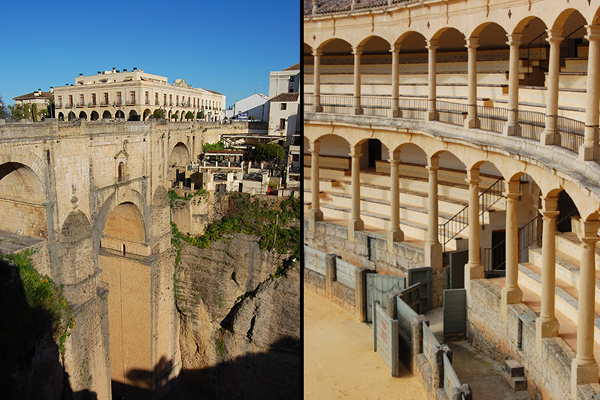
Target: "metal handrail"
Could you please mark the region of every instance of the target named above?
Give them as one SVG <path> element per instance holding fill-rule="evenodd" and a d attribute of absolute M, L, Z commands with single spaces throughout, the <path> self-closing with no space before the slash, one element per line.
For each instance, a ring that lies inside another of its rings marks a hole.
<path fill-rule="evenodd" d="M 448 243 L 465 229 L 468 225 L 468 205 L 467 205 L 443 224 L 439 224 L 439 229 L 438 233 L 440 242 L 443 248 L 443 252 L 445 252 L 447 243 Z M 504 185 L 504 179 L 500 178 L 483 192 L 478 196 L 480 207 L 479 217 L 480 217 L 503 197 Z"/>

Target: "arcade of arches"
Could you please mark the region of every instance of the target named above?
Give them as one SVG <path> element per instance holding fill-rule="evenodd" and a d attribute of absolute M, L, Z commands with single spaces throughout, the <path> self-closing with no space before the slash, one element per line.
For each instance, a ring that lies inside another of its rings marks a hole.
<path fill-rule="evenodd" d="M 540 314 L 534 323 L 535 344 L 523 363 L 545 398 L 580 398 L 584 385 L 599 382 L 600 325 L 596 326 L 600 297 L 600 287 L 594 283 L 600 267 L 599 228 L 600 220 L 600 148 L 598 132 L 600 101 L 600 11 L 598 3 L 575 0 L 559 7 L 549 1 L 495 5 L 480 1 L 390 2 L 386 5 L 334 8 L 332 1 L 305 1 L 304 39 L 305 83 L 305 216 L 308 220 L 307 240 L 325 252 L 330 242 L 321 240 L 329 223 L 346 227 L 348 243 L 359 242 L 358 232 L 386 242 L 387 255 L 380 258 L 382 272 L 405 275 L 412 266 L 403 256 L 417 247 L 422 254 L 421 265 L 433 268 L 434 303 L 440 304 L 449 253 L 469 250 L 463 280 L 467 293 L 472 335 L 493 335 L 477 322 L 488 323 L 478 313 L 482 308 L 471 301 L 487 277 L 498 289 L 498 317 L 507 337 L 488 340 L 503 343 L 504 357 L 515 357 L 516 351 L 525 351 L 508 339 L 518 310 L 529 307 Z M 560 338 L 563 348 L 570 348 L 568 367 L 551 380 L 543 369 L 548 358 L 559 357 L 551 347 Z"/>

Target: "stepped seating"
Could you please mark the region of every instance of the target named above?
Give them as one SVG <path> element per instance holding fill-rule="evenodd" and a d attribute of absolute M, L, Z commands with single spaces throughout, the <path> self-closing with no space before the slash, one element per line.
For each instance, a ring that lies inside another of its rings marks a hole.
<path fill-rule="evenodd" d="M 428 228 L 428 172 L 422 164 L 399 164 L 400 218 L 401 227 L 406 236 L 419 240 L 426 240 Z M 391 202 L 389 166 L 388 161 L 376 161 L 376 168 L 361 171 L 361 217 L 368 228 L 377 231 L 388 231 L 390 224 L 390 206 Z M 340 172 L 323 166 L 320 159 L 320 207 L 329 219 L 350 220 L 352 207 L 351 188 L 351 177 L 348 170 L 344 171 L 345 176 L 326 180 L 324 171 Z M 466 173 L 461 171 L 441 169 L 438 172 L 438 197 L 439 223 L 443 224 L 468 205 L 469 190 L 465 181 Z M 468 227 L 446 245 L 447 250 L 458 250 L 467 249 Z M 502 198 L 493 208 L 484 214 L 484 222 L 488 224 L 494 212 L 504 210 L 505 202 Z M 310 197 L 310 167 L 305 166 L 305 199 Z M 497 177 L 482 175 L 481 191 L 496 182 Z M 305 202 L 305 211 L 310 210 L 312 204 Z"/>

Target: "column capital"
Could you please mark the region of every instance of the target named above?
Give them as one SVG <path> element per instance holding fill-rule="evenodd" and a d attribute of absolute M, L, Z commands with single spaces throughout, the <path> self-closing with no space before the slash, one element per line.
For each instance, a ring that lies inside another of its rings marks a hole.
<path fill-rule="evenodd" d="M 395 54 L 399 54 L 399 53 L 401 46 L 400 44 L 392 44 L 390 47 L 390 52 Z"/>
<path fill-rule="evenodd" d="M 312 49 L 312 55 L 316 57 L 320 57 L 323 53 L 323 50 L 319 48 L 315 48 L 317 49 Z"/>
<path fill-rule="evenodd" d="M 512 34 L 507 34 L 507 38 L 508 40 L 506 43 L 510 46 L 516 46 L 518 47 L 521 43 L 522 34 L 514 33 Z"/>
<path fill-rule="evenodd" d="M 587 35 L 585 35 L 585 38 L 589 41 L 596 41 L 600 40 L 600 25 L 586 25 L 585 27 L 587 30 Z"/>
<path fill-rule="evenodd" d="M 563 34 L 563 30 L 561 29 L 554 28 L 550 29 L 546 30 L 548 36 L 546 40 L 551 44 L 558 44 L 564 39 L 562 35 Z"/>
<path fill-rule="evenodd" d="M 544 212 L 553 212 L 557 210 L 558 202 L 558 197 L 543 197 L 543 206 L 542 215 L 543 213 Z"/>
<path fill-rule="evenodd" d="M 580 221 L 580 227 L 577 233 L 578 237 L 583 241 L 585 238 L 588 242 L 595 241 L 593 242 L 600 240 L 600 237 L 597 236 L 598 228 L 600 224 L 600 221 Z"/>
<path fill-rule="evenodd" d="M 396 165 L 400 164 L 401 161 L 398 159 L 389 159 L 388 162 L 392 165 Z"/>
<path fill-rule="evenodd" d="M 356 56 L 358 56 L 362 55 L 363 46 L 354 46 L 352 49 L 352 53 Z"/>
<path fill-rule="evenodd" d="M 518 199 L 520 195 L 520 191 L 519 190 L 520 186 L 520 182 L 518 181 L 507 181 L 509 182 L 505 182 L 505 188 L 504 195 L 505 195 L 507 199 Z"/>
<path fill-rule="evenodd" d="M 549 222 L 555 220 L 556 218 L 560 213 L 559 211 L 554 211 L 540 210 L 541 215 L 542 215 L 545 222 L 547 221 Z"/>
<path fill-rule="evenodd" d="M 362 153 L 361 152 L 361 147 L 359 146 L 352 146 L 351 149 L 350 154 L 352 158 L 357 158 L 361 157 Z"/>
<path fill-rule="evenodd" d="M 321 141 L 318 140 L 310 142 L 310 152 L 313 153 L 318 153 L 320 149 L 320 142 Z"/>
<path fill-rule="evenodd" d="M 437 171 L 439 168 L 439 156 L 432 156 L 427 159 L 427 167 L 426 167 L 428 171 Z"/>
<path fill-rule="evenodd" d="M 466 41 L 465 47 L 467 47 L 469 49 L 475 49 L 479 46 L 478 42 L 478 38 L 474 37 L 475 38 L 467 38 Z"/>
<path fill-rule="evenodd" d="M 437 39 L 430 39 L 426 41 L 426 48 L 430 50 L 430 51 L 434 51 L 438 48 L 439 48 Z"/>

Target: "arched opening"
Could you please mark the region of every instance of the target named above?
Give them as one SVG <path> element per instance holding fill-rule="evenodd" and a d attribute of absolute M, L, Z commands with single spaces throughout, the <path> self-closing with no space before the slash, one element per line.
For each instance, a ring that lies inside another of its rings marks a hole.
<path fill-rule="evenodd" d="M 98 112 L 94 111 L 90 114 L 90 120 L 95 121 L 99 119 L 99 115 Z"/>
<path fill-rule="evenodd" d="M 125 115 L 123 111 L 122 110 L 118 110 L 115 114 L 115 118 L 118 119 L 124 119 L 125 117 Z"/>
<path fill-rule="evenodd" d="M 103 113 L 102 118 L 105 119 L 111 119 L 112 115 L 111 115 L 110 111 L 106 110 Z"/>
<path fill-rule="evenodd" d="M 185 173 L 186 169 L 190 162 L 190 153 L 187 147 L 184 143 L 180 142 L 175 145 L 175 146 L 171 152 L 169 159 L 169 167 L 168 176 L 171 181 L 175 183 L 181 181 L 185 182 Z"/>
<path fill-rule="evenodd" d="M 58 115 L 58 119 L 62 121 L 64 121 L 64 115 L 61 111 Z"/>
<path fill-rule="evenodd" d="M 98 266 L 101 271 L 100 280 L 107 283 L 109 288 L 108 303 L 110 363 L 113 397 L 118 398 L 122 396 L 133 399 L 147 398 L 149 387 L 147 382 L 135 380 L 135 371 L 153 371 L 151 346 L 152 340 L 151 269 L 145 259 L 149 254 L 145 245 L 146 238 L 144 220 L 139 208 L 134 203 L 126 202 L 118 205 L 108 215 L 103 229 L 98 257 Z"/>
<path fill-rule="evenodd" d="M 141 119 L 135 110 L 131 110 L 129 113 L 128 121 L 138 121 Z"/>
<path fill-rule="evenodd" d="M 118 166 L 118 181 L 119 183 L 124 181 L 124 163 L 122 162 L 120 162 Z"/>
<path fill-rule="evenodd" d="M 70 111 L 68 115 L 68 119 L 69 121 L 73 121 L 77 118 L 76 117 L 75 113 L 71 111 L 71 113 Z"/>
<path fill-rule="evenodd" d="M 82 110 L 79 114 L 79 119 L 83 120 L 87 120 L 87 114 L 83 111 Z"/>
<path fill-rule="evenodd" d="M 145 109 L 143 115 L 143 120 L 146 121 L 151 114 L 151 111 L 149 109 Z"/>
<path fill-rule="evenodd" d="M 44 205 L 46 198 L 40 177 L 28 166 L 14 162 L 10 162 L 0 165 L 0 219 L 0 231 L 42 239 L 48 238 L 48 230 L 46 212 Z"/>

